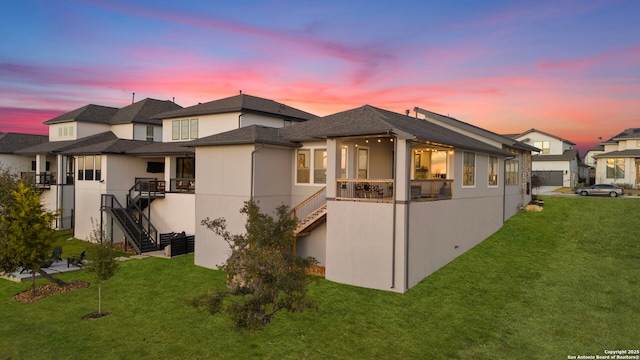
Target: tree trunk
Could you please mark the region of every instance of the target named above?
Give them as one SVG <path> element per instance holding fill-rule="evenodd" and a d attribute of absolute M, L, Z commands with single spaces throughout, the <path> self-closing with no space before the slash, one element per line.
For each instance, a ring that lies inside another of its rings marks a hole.
<path fill-rule="evenodd" d="M 39 269 L 33 272 L 35 278 L 35 272 L 37 271 L 41 276 L 49 281 L 49 282 L 54 283 L 60 286 L 64 286 L 68 285 L 63 281 L 59 279 L 55 278 L 47 273 L 41 269 Z"/>
<path fill-rule="evenodd" d="M 103 313 L 101 311 L 101 283 L 98 284 L 99 294 L 99 308 L 98 312 L 99 314 Z"/>
<path fill-rule="evenodd" d="M 31 290 L 31 297 L 34 298 L 36 294 L 35 283 L 35 271 L 32 271 L 31 273 L 32 277 Z"/>

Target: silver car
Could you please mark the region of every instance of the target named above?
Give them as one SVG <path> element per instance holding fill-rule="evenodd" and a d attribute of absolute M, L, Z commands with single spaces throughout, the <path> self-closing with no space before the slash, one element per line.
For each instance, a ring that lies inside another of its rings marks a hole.
<path fill-rule="evenodd" d="M 606 195 L 611 197 L 615 197 L 619 196 L 624 195 L 624 189 L 618 186 L 609 184 L 595 184 L 590 186 L 576 189 L 576 193 L 582 196 L 595 195 Z"/>

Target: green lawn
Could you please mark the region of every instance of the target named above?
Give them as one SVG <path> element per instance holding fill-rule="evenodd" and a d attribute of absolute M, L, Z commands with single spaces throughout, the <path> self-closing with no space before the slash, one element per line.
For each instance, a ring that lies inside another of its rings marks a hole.
<path fill-rule="evenodd" d="M 264 331 L 243 333 L 232 330 L 226 317 L 209 315 L 186 304 L 209 287 L 223 286 L 225 275 L 221 272 L 195 267 L 191 255 L 170 260 L 150 258 L 123 262 L 119 273 L 103 284 L 103 309 L 112 311 L 112 315 L 96 320 L 81 320 L 82 316 L 97 311 L 97 290 L 95 286 L 48 298 L 33 304 L 21 304 L 11 299 L 12 295 L 27 289 L 29 285 L 0 280 L 0 359 L 127 359 L 150 358 L 217 359 L 366 359 L 389 358 L 452 359 L 567 359 L 567 355 L 604 355 L 604 349 L 640 349 L 640 302 L 638 296 L 640 273 L 640 199 L 611 198 L 545 197 L 545 207 L 542 213 L 518 213 L 496 234 L 423 281 L 405 295 L 353 287 L 321 280 L 310 287 L 310 296 L 317 302 L 318 310 L 297 314 L 280 313 Z M 82 271 L 67 274 L 62 278 L 91 281 L 88 273 Z"/>

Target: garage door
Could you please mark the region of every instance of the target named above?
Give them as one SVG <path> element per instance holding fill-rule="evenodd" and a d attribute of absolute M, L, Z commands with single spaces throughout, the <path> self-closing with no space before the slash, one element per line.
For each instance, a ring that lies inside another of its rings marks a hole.
<path fill-rule="evenodd" d="M 563 186 L 563 171 L 533 171 L 533 176 L 537 176 L 540 182 L 539 186 Z"/>

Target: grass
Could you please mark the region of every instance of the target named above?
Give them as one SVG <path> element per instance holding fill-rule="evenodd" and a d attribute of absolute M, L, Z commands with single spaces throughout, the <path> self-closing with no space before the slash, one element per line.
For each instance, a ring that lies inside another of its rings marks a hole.
<path fill-rule="evenodd" d="M 81 317 L 97 310 L 97 290 L 94 286 L 45 299 L 33 304 L 21 304 L 11 299 L 12 295 L 26 289 L 29 285 L 0 281 L 0 358 L 22 359 L 77 358 L 132 359 L 136 358 L 277 359 L 411 358 L 450 359 L 566 359 L 568 355 L 604 355 L 604 349 L 638 349 L 640 329 L 640 302 L 636 300 L 640 276 L 640 201 L 629 199 L 562 197 L 545 197 L 545 207 L 542 213 L 519 213 L 507 222 L 499 232 L 426 279 L 404 295 L 341 285 L 322 279 L 311 285 L 310 296 L 317 302 L 318 310 L 297 314 L 280 313 L 267 328 L 260 332 L 238 332 L 230 328 L 228 318 L 198 311 L 186 303 L 211 287 L 224 286 L 224 273 L 194 266 L 192 255 L 169 260 L 152 258 L 122 262 L 120 272 L 103 284 L 103 308 L 113 314 L 97 320 L 82 321 Z M 85 271 L 64 274 L 63 279 L 93 280 Z"/>

